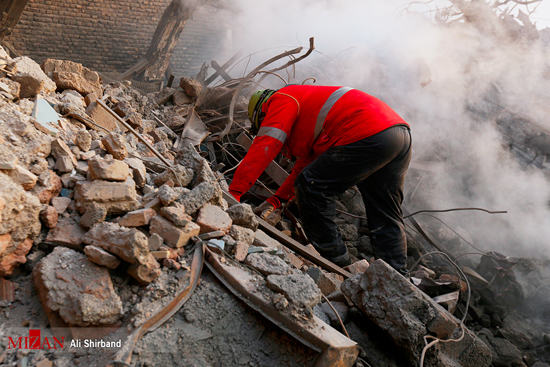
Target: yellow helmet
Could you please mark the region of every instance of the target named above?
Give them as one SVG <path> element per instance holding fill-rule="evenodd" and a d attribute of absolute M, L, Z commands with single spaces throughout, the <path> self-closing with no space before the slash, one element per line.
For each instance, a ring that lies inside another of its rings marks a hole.
<path fill-rule="evenodd" d="M 265 90 L 260 90 L 254 93 L 249 100 L 248 111 L 249 118 L 251 122 L 254 129 L 259 131 L 261 120 L 263 117 L 261 112 L 263 104 L 277 91 L 273 90 L 267 89 Z"/>

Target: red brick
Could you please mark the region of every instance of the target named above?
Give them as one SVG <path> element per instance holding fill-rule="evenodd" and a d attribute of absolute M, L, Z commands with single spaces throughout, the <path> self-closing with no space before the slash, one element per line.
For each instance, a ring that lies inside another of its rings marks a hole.
<path fill-rule="evenodd" d="M 141 209 L 126 213 L 118 222 L 119 226 L 130 227 L 135 227 L 144 226 L 149 224 L 151 219 L 156 215 L 156 211 L 152 209 Z"/>
<path fill-rule="evenodd" d="M 370 267 L 368 261 L 363 259 L 359 261 L 345 267 L 344 269 L 348 271 L 353 274 L 361 274 Z"/>
<path fill-rule="evenodd" d="M 196 222 L 200 227 L 200 234 L 216 231 L 222 231 L 227 234 L 232 225 L 232 221 L 228 214 L 224 210 L 219 207 L 214 205 L 206 204 L 199 210 Z"/>
<path fill-rule="evenodd" d="M 46 206 L 40 213 L 40 219 L 45 226 L 51 229 L 56 227 L 58 223 L 58 214 L 56 210 L 53 206 Z"/>
<path fill-rule="evenodd" d="M 161 272 L 160 267 L 157 261 L 153 256 L 154 255 L 149 254 L 148 261 L 144 264 L 132 264 L 127 271 L 129 275 L 133 277 L 142 285 L 146 285 L 154 281 L 160 276 Z"/>
<path fill-rule="evenodd" d="M 177 248 L 186 246 L 192 236 L 198 235 L 200 231 L 200 227 L 196 224 L 192 222 L 188 223 L 185 227 L 177 227 L 169 221 L 158 215 L 151 219 L 150 226 L 150 233 L 156 233 L 161 236 L 166 244 L 172 247 Z"/>
<path fill-rule="evenodd" d="M 243 262 L 248 254 L 249 245 L 246 243 L 238 240 L 235 246 L 234 254 L 235 260 L 240 261 L 238 262 Z"/>

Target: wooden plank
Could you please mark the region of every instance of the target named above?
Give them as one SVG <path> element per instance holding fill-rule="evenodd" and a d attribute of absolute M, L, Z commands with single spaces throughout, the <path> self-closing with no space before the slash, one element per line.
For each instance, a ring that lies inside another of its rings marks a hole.
<path fill-rule="evenodd" d="M 226 69 L 234 63 L 238 58 L 242 56 L 243 52 L 243 50 L 241 49 L 225 63 L 220 67 L 224 70 Z M 215 80 L 220 75 L 217 71 L 207 79 L 206 80 L 204 85 L 207 86 Z"/>
<path fill-rule="evenodd" d="M 212 60 L 211 63 L 211 65 L 219 74 L 225 81 L 229 81 L 232 79 L 218 63 L 214 60 Z"/>

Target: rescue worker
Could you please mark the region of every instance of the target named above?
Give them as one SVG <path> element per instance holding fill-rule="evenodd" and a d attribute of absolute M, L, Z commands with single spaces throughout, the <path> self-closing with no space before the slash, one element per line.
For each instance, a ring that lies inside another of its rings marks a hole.
<path fill-rule="evenodd" d="M 335 202 L 337 195 L 356 185 L 363 199 L 375 254 L 402 273 L 406 273 L 406 239 L 401 207 L 404 181 L 411 157 L 411 138 L 409 125 L 384 102 L 357 89 L 333 86 L 290 85 L 278 90 L 264 90 L 254 93 L 250 99 L 248 111 L 250 120 L 257 134 L 248 152 L 236 170 L 229 191 L 238 200 L 249 190 L 269 164 L 281 151 L 297 159 L 291 173 L 273 196 L 269 198 L 255 210 L 263 219 L 295 195 L 305 233 L 313 245 L 321 255 L 339 266 L 350 265 L 349 254 L 335 223 Z"/>

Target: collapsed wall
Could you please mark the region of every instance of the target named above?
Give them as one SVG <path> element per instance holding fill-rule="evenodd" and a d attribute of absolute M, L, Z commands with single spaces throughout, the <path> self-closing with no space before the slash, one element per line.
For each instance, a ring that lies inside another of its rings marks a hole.
<path fill-rule="evenodd" d="M 47 58 L 65 59 L 77 62 L 102 73 L 116 72 L 121 73 L 133 66 L 145 55 L 160 18 L 171 0 L 152 1 L 110 0 L 98 2 L 83 0 L 56 1 L 30 0 L 12 34 L 7 40 L 22 54 L 30 57 L 40 63 Z M 207 7 L 198 9 L 188 22 L 172 57 L 171 68 L 172 73 L 177 76 L 187 76 L 196 75 L 203 63 L 225 53 L 226 28 L 224 20 L 228 12 Z"/>

